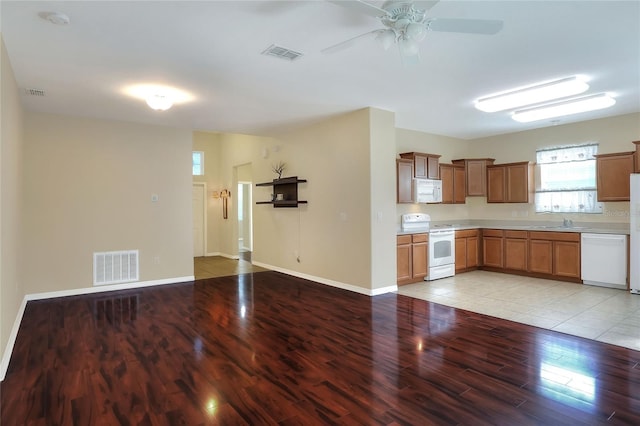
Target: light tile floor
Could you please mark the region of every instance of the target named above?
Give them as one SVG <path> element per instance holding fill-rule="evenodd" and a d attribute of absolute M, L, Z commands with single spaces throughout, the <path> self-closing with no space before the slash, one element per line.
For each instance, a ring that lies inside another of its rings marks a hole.
<path fill-rule="evenodd" d="M 640 350 L 640 295 L 633 295 L 626 291 L 593 286 L 483 271 L 473 271 L 443 279 L 412 284 L 399 287 L 398 293 L 440 304 L 582 337 L 633 349 Z"/>

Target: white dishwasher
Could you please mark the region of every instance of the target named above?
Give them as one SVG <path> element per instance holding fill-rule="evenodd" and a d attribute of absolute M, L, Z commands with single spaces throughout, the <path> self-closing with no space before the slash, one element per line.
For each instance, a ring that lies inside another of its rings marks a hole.
<path fill-rule="evenodd" d="M 627 235 L 609 234 L 581 233 L 581 278 L 585 284 L 621 289 L 627 290 Z"/>

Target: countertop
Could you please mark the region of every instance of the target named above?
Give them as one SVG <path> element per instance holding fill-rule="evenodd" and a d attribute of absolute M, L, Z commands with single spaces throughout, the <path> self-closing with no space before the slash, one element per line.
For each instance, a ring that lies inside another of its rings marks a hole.
<path fill-rule="evenodd" d="M 581 222 L 574 222 L 573 226 L 565 227 L 560 222 L 531 221 L 527 222 L 523 221 L 475 220 L 463 220 L 450 222 L 434 221 L 431 222 L 431 230 L 438 229 L 437 226 L 450 225 L 454 230 L 481 229 L 522 230 L 533 231 L 564 232 L 590 233 L 609 234 L 618 234 L 629 235 L 630 231 L 628 223 Z M 428 229 L 421 230 L 403 231 L 399 227 L 396 235 L 403 235 L 429 232 Z"/>

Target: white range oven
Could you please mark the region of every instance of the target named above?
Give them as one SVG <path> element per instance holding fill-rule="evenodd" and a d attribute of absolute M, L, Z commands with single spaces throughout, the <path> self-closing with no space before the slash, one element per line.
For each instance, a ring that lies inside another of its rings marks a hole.
<path fill-rule="evenodd" d="M 403 214 L 401 218 L 403 231 L 416 232 L 424 232 L 429 234 L 428 243 L 428 271 L 425 280 L 430 281 L 455 275 L 455 231 L 452 225 L 437 225 L 432 227 L 430 223 L 430 215 L 422 213 Z"/>
<path fill-rule="evenodd" d="M 449 226 L 431 227 L 429 232 L 428 255 L 428 276 L 424 279 L 429 281 L 455 275 L 455 231 L 453 227 Z"/>

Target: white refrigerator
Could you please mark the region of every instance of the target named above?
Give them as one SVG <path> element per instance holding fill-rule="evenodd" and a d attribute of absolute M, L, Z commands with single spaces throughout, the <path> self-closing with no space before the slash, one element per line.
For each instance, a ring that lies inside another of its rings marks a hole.
<path fill-rule="evenodd" d="M 631 174 L 630 187 L 630 262 L 630 287 L 631 293 L 640 294 L 640 174 Z"/>

